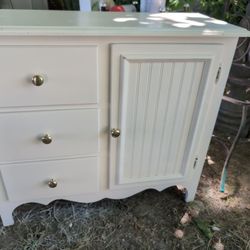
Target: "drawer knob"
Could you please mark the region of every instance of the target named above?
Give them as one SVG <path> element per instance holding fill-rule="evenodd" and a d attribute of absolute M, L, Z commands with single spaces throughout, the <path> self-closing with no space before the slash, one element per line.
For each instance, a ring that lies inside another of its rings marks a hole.
<path fill-rule="evenodd" d="M 119 137 L 120 135 L 120 130 L 118 129 L 113 128 L 111 131 L 111 136 L 115 138 Z"/>
<path fill-rule="evenodd" d="M 45 144 L 50 144 L 52 142 L 52 138 L 49 134 L 45 134 L 41 139 L 41 141 Z"/>
<path fill-rule="evenodd" d="M 36 86 L 41 86 L 44 82 L 44 77 L 40 75 L 34 75 L 32 78 L 32 83 Z"/>
<path fill-rule="evenodd" d="M 53 179 L 51 179 L 50 181 L 49 179 L 48 185 L 50 188 L 54 188 L 57 187 L 57 181 Z"/>

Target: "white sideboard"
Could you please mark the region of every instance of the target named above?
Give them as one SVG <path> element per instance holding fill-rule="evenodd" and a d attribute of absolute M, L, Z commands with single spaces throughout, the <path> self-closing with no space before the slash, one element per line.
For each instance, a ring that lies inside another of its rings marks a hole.
<path fill-rule="evenodd" d="M 19 205 L 30 202 L 46 204 L 57 199 L 65 199 L 82 202 L 92 202 L 105 198 L 117 199 L 127 197 L 149 188 L 161 190 L 174 185 L 182 185 L 187 189 L 186 200 L 191 202 L 194 198 L 225 85 L 239 36 L 249 36 L 249 32 L 241 28 L 195 13 L 130 14 L 126 13 L 93 13 L 46 11 L 6 11 L 0 11 L 0 73 L 0 215 L 5 226 L 13 223 L 12 212 Z"/>

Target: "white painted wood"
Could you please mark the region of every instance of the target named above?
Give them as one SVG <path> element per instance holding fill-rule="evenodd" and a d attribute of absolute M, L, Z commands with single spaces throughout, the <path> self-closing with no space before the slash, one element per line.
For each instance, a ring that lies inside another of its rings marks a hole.
<path fill-rule="evenodd" d="M 93 157 L 88 157 L 88 158 L 42 162 L 37 162 L 14 164 L 0 167 L 7 192 L 8 199 L 11 201 L 16 201 L 49 197 L 63 196 L 97 192 L 98 190 L 98 175 L 97 158 Z M 56 180 L 58 184 L 55 188 L 48 187 L 48 181 L 52 179 Z"/>
<path fill-rule="evenodd" d="M 111 185 L 117 185 L 161 180 L 166 180 L 174 178 L 185 178 L 185 174 L 190 166 L 186 165 L 183 159 L 192 142 L 188 137 L 192 130 L 191 124 L 195 105 L 199 105 L 199 100 L 202 96 L 205 86 L 212 83 L 207 81 L 207 77 L 213 76 L 218 68 L 218 64 L 222 47 L 218 45 L 163 45 L 123 44 L 112 46 L 112 67 L 114 71 L 112 75 L 112 85 L 111 94 L 112 98 L 111 109 L 111 127 L 121 128 L 121 136 L 117 139 L 111 139 L 110 158 L 114 157 L 114 165 L 111 165 Z M 119 58 L 122 58 L 119 69 Z M 118 64 L 118 70 L 113 66 Z M 199 109 L 195 112 L 200 113 Z"/>
<path fill-rule="evenodd" d="M 112 199 L 122 199 L 136 194 L 150 187 L 145 186 L 143 187 L 139 187 L 135 188 L 125 189 L 121 192 L 116 190 L 104 190 L 96 192 L 90 193 L 86 193 L 71 195 L 60 195 L 52 197 L 40 198 L 33 198 L 26 200 L 13 201 L 1 202 L 0 205 L 0 215 L 2 215 L 2 218 L 4 226 L 8 226 L 13 224 L 14 222 L 12 217 L 12 213 L 15 208 L 25 203 L 31 202 L 33 203 L 37 203 L 46 205 L 53 201 L 58 199 L 73 200 L 77 202 L 85 202 L 83 203 L 95 202 L 105 198 Z M 158 185 L 154 187 L 157 191 L 161 191 L 173 185 L 176 183 L 174 179 L 168 183 L 168 186 L 158 183 Z"/>
<path fill-rule="evenodd" d="M 144 14 L 133 14 L 128 21 L 126 13 L 102 13 L 52 12 L 29 11 L 0 11 L 0 69 L 1 75 L 10 75 L 0 82 L 0 160 L 1 177 L 0 182 L 0 214 L 5 225 L 13 223 L 12 212 L 16 207 L 27 202 L 35 202 L 45 204 L 57 199 L 65 199 L 83 202 L 92 202 L 105 198 L 119 199 L 127 197 L 147 189 L 152 188 L 160 191 L 174 185 L 181 185 L 187 188 L 186 202 L 194 199 L 202 168 L 237 41 L 238 36 L 243 35 L 248 36 L 248 31 L 196 14 L 164 14 L 160 16 Z M 61 80 L 43 88 L 35 88 L 36 94 L 31 92 L 35 90 L 27 82 L 21 86 L 17 74 L 30 69 L 39 70 L 42 66 L 53 73 L 55 80 L 61 73 L 67 81 L 63 91 L 59 90 Z M 125 143 L 117 144 L 123 135 L 123 131 L 120 139 L 112 139 L 109 132 L 112 127 L 126 126 L 135 122 L 141 126 L 141 131 L 137 135 L 136 150 L 132 151 L 133 138 L 126 137 Z M 41 144 L 23 140 L 22 134 L 28 137 L 41 130 L 50 130 L 56 140 L 42 149 Z M 47 178 L 54 174 L 66 188 L 52 194 L 38 184 L 42 177 Z M 135 168 L 128 167 L 122 168 L 119 162 L 130 161 L 133 151 L 144 156 L 135 160 Z M 217 83 L 215 80 L 219 64 L 222 68 L 221 77 Z M 35 60 L 33 56 L 37 52 L 42 60 Z M 86 164 L 86 159 L 93 159 L 94 163 Z M 140 107 L 141 112 L 135 112 L 134 106 Z M 198 160 L 195 168 L 192 167 L 196 157 Z M 161 132 L 154 135 L 155 127 Z M 181 96 L 181 102 L 173 96 Z M 28 188 L 27 184 L 34 185 L 33 189 Z M 129 182 L 117 185 L 120 176 L 120 182 Z M 205 26 L 194 26 L 198 22 Z M 167 147 L 160 153 L 159 148 Z M 8 200 L 7 191 L 9 196 L 13 201 Z M 162 164 L 152 164 L 158 161 Z M 5 146 L 1 143 L 4 138 Z M 9 66 L 4 65 L 5 60 Z"/>
<path fill-rule="evenodd" d="M 152 37 L 230 37 L 249 36 L 250 32 L 243 28 L 240 28 L 222 21 L 197 13 L 159 13 L 155 14 L 149 13 L 128 13 L 102 12 L 58 11 L 20 10 L 0 10 L 0 27 L 1 31 L 0 35 L 5 35 L 18 36 L 16 35 L 31 36 L 35 35 L 42 36 L 58 36 L 62 35 L 67 36 L 120 36 L 124 37 L 128 36 L 139 37 L 137 36 Z"/>
<path fill-rule="evenodd" d="M 44 111 L 33 112 L 0 113 L 0 164 L 7 162 L 34 160 L 41 160 L 69 156 L 76 156 L 80 155 L 84 156 L 93 155 L 97 155 L 98 151 L 98 111 L 95 109 L 80 109 L 78 110 Z M 52 142 L 49 144 L 45 144 L 41 141 L 41 137 L 45 134 L 49 134 L 52 138 Z"/>
<path fill-rule="evenodd" d="M 97 46 L 84 46 L 0 46 L 0 52 L 1 86 L 4 91 L 0 91 L 0 107 L 39 106 L 57 105 L 68 104 L 84 104 L 97 103 L 97 79 L 98 75 L 97 60 Z M 39 86 L 34 86 L 31 80 L 33 75 L 42 75 L 45 79 L 44 85 Z"/>
<path fill-rule="evenodd" d="M 220 60 L 222 63 L 222 69 L 220 77 L 217 82 L 214 77 L 208 77 L 207 82 L 216 82 L 213 84 L 207 85 L 202 98 L 200 98 L 200 107 L 201 112 L 195 116 L 196 123 L 196 127 L 194 128 L 193 141 L 187 156 L 186 157 L 187 164 L 193 165 L 196 156 L 198 160 L 196 164 L 196 167 L 191 169 L 191 171 L 187 172 L 187 185 L 186 185 L 188 192 L 187 191 L 186 202 L 194 200 L 197 188 L 205 159 L 209 144 L 212 134 L 217 115 L 224 89 L 232 62 L 234 54 L 228 53 L 230 52 L 230 48 L 235 47 L 237 43 L 237 38 L 236 40 L 226 41 L 223 47 L 223 55 Z M 194 112 L 196 113 L 197 107 L 196 107 Z M 216 74 L 217 70 L 213 73 Z"/>
<path fill-rule="evenodd" d="M 5 187 L 3 181 L 1 173 L 1 170 L 0 172 L 0 204 L 2 201 L 6 201 L 7 200 L 7 196 Z M 1 212 L 0 214 L 1 216 Z"/>
<path fill-rule="evenodd" d="M 2 203 L 0 206 L 0 211 L 2 222 L 4 226 L 9 226 L 14 224 L 14 219 L 13 221 L 12 213 L 16 206 L 12 204 L 10 204 L 9 202 L 4 205 Z"/>

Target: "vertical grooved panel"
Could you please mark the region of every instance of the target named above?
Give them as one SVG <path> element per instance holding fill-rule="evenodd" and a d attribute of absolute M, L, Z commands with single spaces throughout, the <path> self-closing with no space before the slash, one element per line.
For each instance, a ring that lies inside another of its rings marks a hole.
<path fill-rule="evenodd" d="M 138 101 L 139 90 L 140 72 L 141 65 L 137 63 L 138 64 L 129 64 L 126 62 L 124 62 L 124 67 L 128 73 L 124 75 L 122 92 L 123 92 L 122 104 L 123 110 L 122 110 L 126 115 L 126 117 L 130 117 L 131 126 L 127 128 L 126 119 L 122 120 L 121 125 L 121 130 L 125 132 L 126 130 L 126 143 L 121 142 L 120 147 L 121 152 L 126 152 L 126 158 L 124 154 L 120 154 L 120 166 L 131 166 L 133 162 L 134 158 L 134 153 L 133 155 L 134 150 L 135 138 L 135 127 L 136 123 L 137 111 L 138 110 L 133 107 L 137 107 Z M 131 169 L 133 168 L 129 167 L 124 168 L 126 169 L 121 169 L 126 176 L 132 176 Z M 128 85 L 127 82 L 133 82 L 133 85 Z M 128 105 L 127 101 L 129 98 L 130 105 Z"/>
<path fill-rule="evenodd" d="M 168 178 L 182 175 L 182 161 L 186 145 L 192 117 L 192 113 L 205 64 L 205 60 L 161 60 L 131 61 L 124 59 L 122 64 L 123 72 L 121 79 L 122 88 L 120 101 L 121 103 L 120 114 L 121 134 L 119 146 L 119 183 L 135 182 L 148 180 L 156 178 Z"/>
<path fill-rule="evenodd" d="M 151 158 L 149 162 L 149 168 L 150 168 L 147 176 L 154 176 L 158 171 L 160 159 L 161 150 L 162 146 L 164 129 L 166 118 L 168 112 L 169 100 L 172 84 L 173 74 L 175 66 L 175 64 L 173 63 L 163 63 L 162 67 L 162 72 L 161 81 L 159 87 L 159 92 L 156 100 L 157 106 L 157 110 L 155 110 L 155 119 L 154 134 L 154 138 L 152 143 L 152 147 Z"/>
<path fill-rule="evenodd" d="M 156 100 L 157 100 L 158 93 L 160 88 L 161 80 L 162 67 L 161 63 L 152 63 L 150 72 L 151 74 L 150 78 L 149 85 L 147 100 L 145 123 L 144 140 L 142 151 L 143 159 L 142 157 L 141 162 L 140 175 L 145 176 L 146 176 L 149 168 L 149 163 L 151 156 L 152 151 L 151 150 L 152 142 L 155 135 L 154 124 L 154 118 L 157 104 Z"/>
<path fill-rule="evenodd" d="M 193 81 L 192 82 L 193 77 L 194 67 L 195 67 L 194 63 L 189 62 L 191 63 L 186 64 L 184 70 L 183 68 L 181 83 L 182 86 L 179 90 L 178 96 L 178 100 L 177 104 L 175 108 L 175 115 L 173 123 L 175 124 L 175 125 L 171 132 L 171 139 L 168 141 L 171 146 L 166 162 L 164 162 L 165 167 L 164 170 L 164 174 L 165 176 L 168 172 L 172 172 L 179 167 L 175 165 L 176 156 L 179 150 L 178 146 L 183 142 L 184 142 L 184 138 L 182 136 L 185 115 L 187 111 L 186 109 L 187 107 L 187 102 L 190 97 L 190 91 Z M 185 78 L 185 84 L 182 83 Z"/>
<path fill-rule="evenodd" d="M 192 117 L 192 113 L 194 109 L 195 103 L 196 98 L 198 93 L 199 84 L 201 80 L 202 73 L 204 66 L 204 62 L 196 62 L 194 65 L 192 74 L 192 78 L 187 78 L 187 80 L 190 81 L 190 84 L 192 86 L 187 89 L 187 94 L 185 100 L 184 99 L 185 105 L 181 108 L 183 108 L 183 114 L 182 125 L 180 129 L 180 140 L 178 141 L 176 158 L 174 160 L 176 166 L 179 166 L 174 169 L 173 168 L 174 173 L 177 173 L 182 171 L 182 162 L 186 144 L 191 124 Z"/>
<path fill-rule="evenodd" d="M 141 121 L 142 123 L 141 128 L 142 126 L 142 142 L 140 156 L 140 164 L 138 175 L 139 178 L 142 174 L 142 169 L 144 169 L 144 165 L 143 165 L 145 157 L 145 153 L 144 148 L 145 150 L 145 144 L 147 144 L 147 140 L 144 138 L 146 137 L 148 132 L 147 130 L 148 120 L 147 122 L 147 117 L 150 117 L 148 113 L 149 105 L 149 96 L 151 84 L 152 74 L 152 64 L 149 64 L 149 68 L 148 72 L 147 83 L 146 89 L 145 102 L 144 108 L 145 112 L 143 121 Z"/>
<path fill-rule="evenodd" d="M 183 79 L 183 75 L 186 65 L 184 62 L 177 62 L 176 61 L 171 84 L 172 86 L 169 98 L 169 106 L 167 110 L 167 116 L 164 125 L 163 141 L 162 145 L 160 149 L 161 151 L 159 164 L 159 168 L 157 174 L 158 175 L 164 175 L 165 170 L 169 167 L 168 160 L 169 159 L 172 145 L 171 143 L 174 137 L 173 131 L 175 127 L 176 117 L 178 114 L 176 113 L 179 102 L 180 102 L 179 97 L 180 92 Z"/>
<path fill-rule="evenodd" d="M 144 131 L 145 121 L 144 123 L 146 112 L 146 108 L 145 108 L 147 100 L 146 100 L 149 84 L 148 77 L 149 79 L 149 73 L 150 67 L 149 63 L 142 63 L 141 66 L 138 97 L 138 103 L 136 107 L 133 108 L 137 109 L 137 112 L 136 121 L 135 125 L 134 148 L 134 157 L 133 161 L 131 165 L 132 169 L 132 176 L 139 176 L 140 169 L 141 165 L 141 158 L 142 150 L 144 139 Z"/>

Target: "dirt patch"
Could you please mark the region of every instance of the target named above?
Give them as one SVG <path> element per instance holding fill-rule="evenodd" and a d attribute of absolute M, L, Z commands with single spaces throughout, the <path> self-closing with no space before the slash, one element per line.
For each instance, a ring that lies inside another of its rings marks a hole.
<path fill-rule="evenodd" d="M 183 194 L 176 188 L 170 188 L 162 192 L 158 192 L 154 190 L 148 190 L 129 198 L 121 200 L 105 200 L 89 204 L 84 204 L 66 201 L 56 201 L 47 206 L 36 204 L 30 204 L 22 205 L 14 211 L 15 225 L 4 228 L 0 226 L 0 249 L 54 249 L 137 249 L 203 249 L 215 249 L 219 250 L 226 249 L 250 249 L 250 180 L 250 155 L 249 142 L 241 142 L 237 147 L 231 160 L 225 194 L 219 193 L 219 179 L 225 157 L 222 146 L 212 140 L 199 186 L 195 201 L 187 205 L 183 200 Z"/>

